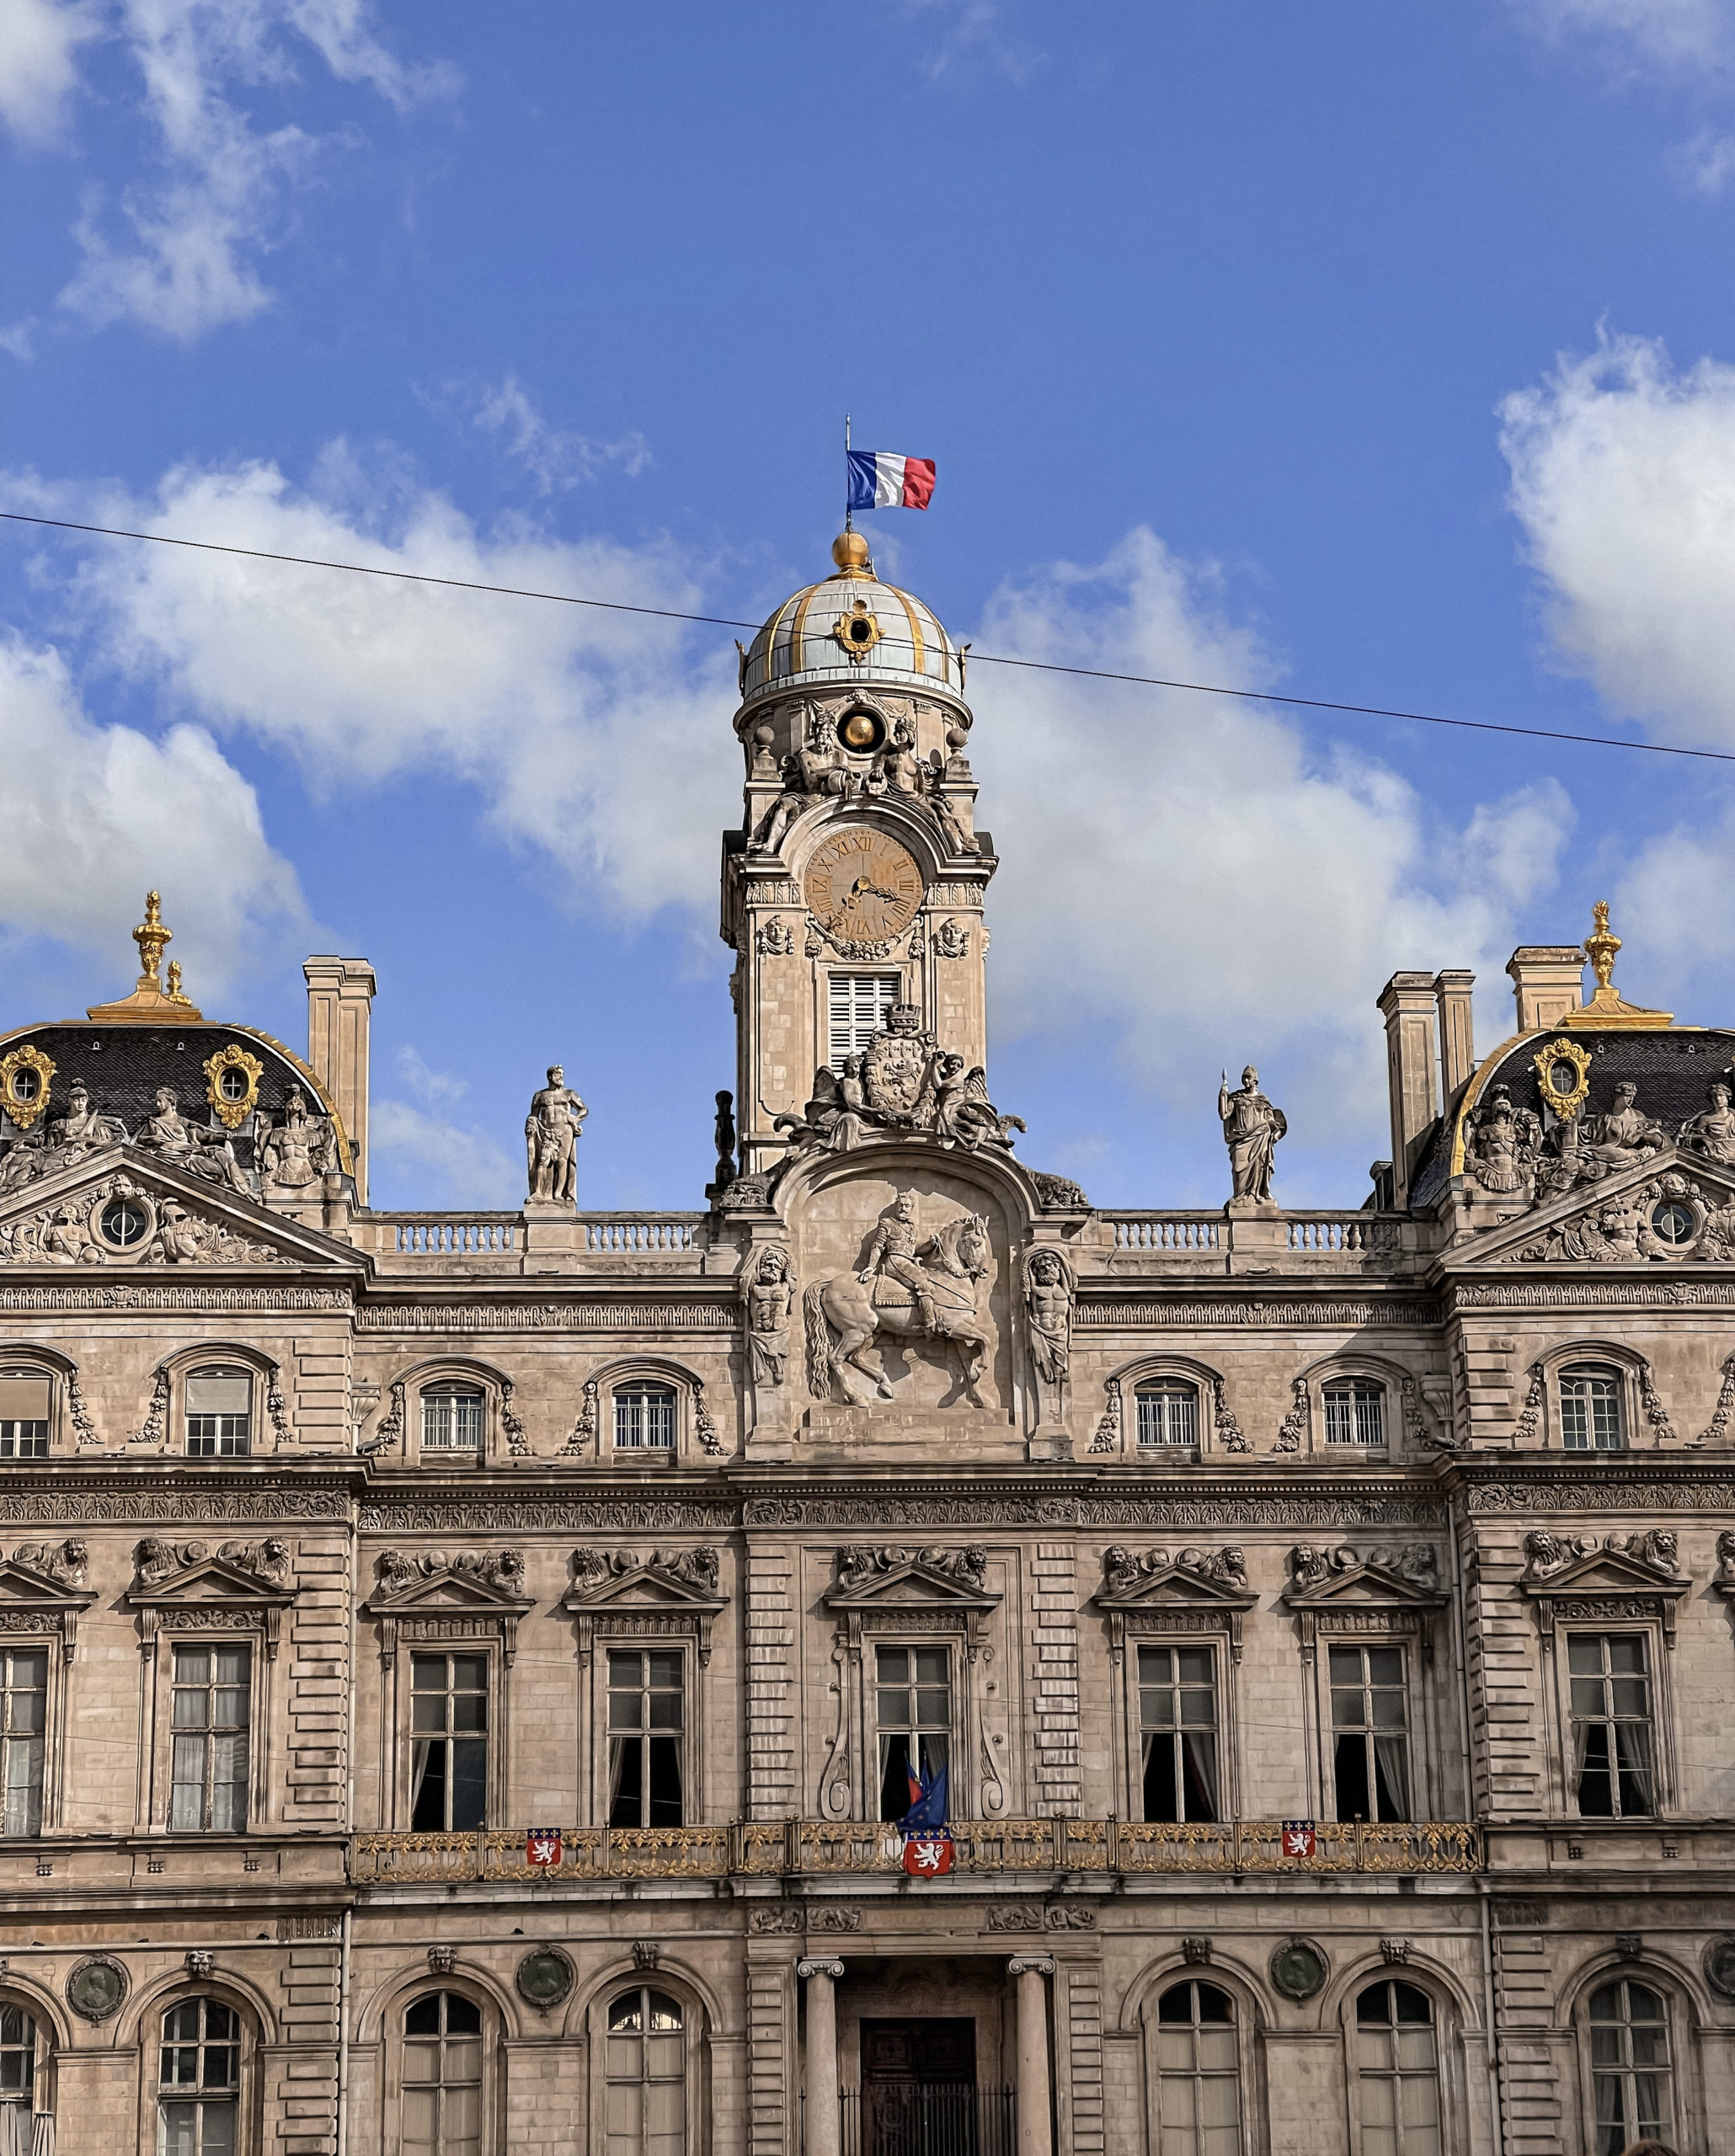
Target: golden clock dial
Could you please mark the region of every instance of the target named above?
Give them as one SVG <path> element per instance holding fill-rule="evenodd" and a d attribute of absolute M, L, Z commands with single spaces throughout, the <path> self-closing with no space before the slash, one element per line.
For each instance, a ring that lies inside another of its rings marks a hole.
<path fill-rule="evenodd" d="M 808 865 L 803 884 L 808 907 L 817 920 L 831 934 L 854 941 L 882 941 L 900 933 L 915 919 L 925 894 L 921 870 L 912 855 L 895 840 L 878 830 L 856 827 L 839 832 L 819 847 Z"/>

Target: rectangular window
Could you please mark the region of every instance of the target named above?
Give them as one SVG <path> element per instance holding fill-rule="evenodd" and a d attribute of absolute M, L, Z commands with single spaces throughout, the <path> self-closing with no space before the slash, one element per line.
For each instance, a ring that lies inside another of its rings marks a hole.
<path fill-rule="evenodd" d="M 1407 1745 L 1407 1689 L 1404 1652 L 1401 1647 L 1332 1647 L 1329 1651 L 1336 1812 L 1339 1821 L 1408 1822 L 1412 1817 Z"/>
<path fill-rule="evenodd" d="M 1562 1373 L 1560 1388 L 1563 1449 L 1578 1450 L 1618 1450 L 1623 1449 L 1620 1404 L 1620 1380 L 1615 1371 L 1578 1369 Z"/>
<path fill-rule="evenodd" d="M 51 1405 L 51 1380 L 46 1376 L 15 1372 L 0 1374 L 0 1459 L 42 1458 L 48 1454 Z"/>
<path fill-rule="evenodd" d="M 423 1449 L 479 1452 L 483 1442 L 483 1396 L 478 1390 L 454 1386 L 428 1390 L 422 1394 Z"/>
<path fill-rule="evenodd" d="M 611 1651 L 608 1656 L 609 1824 L 612 1827 L 670 1827 L 684 1824 L 682 1757 L 685 1658 L 680 1651 Z"/>
<path fill-rule="evenodd" d="M 1138 1678 L 1145 1818 L 1149 1822 L 1215 1821 L 1220 1816 L 1214 1656 L 1209 1648 L 1141 1647 L 1138 1651 Z"/>
<path fill-rule="evenodd" d="M 44 1648 L 8 1651 L 0 1654 L 0 1758 L 4 1771 L 4 1833 L 8 1836 L 34 1836 L 40 1833 L 49 1653 Z"/>
<path fill-rule="evenodd" d="M 1326 1440 L 1328 1444 L 1383 1445 L 1383 1389 L 1374 1381 L 1359 1381 L 1326 1385 L 1322 1391 Z"/>
<path fill-rule="evenodd" d="M 172 1791 L 169 1824 L 174 1829 L 242 1832 L 247 1825 L 251 1652 L 248 1647 L 176 1647 L 174 1653 Z"/>
<path fill-rule="evenodd" d="M 657 1385 L 640 1385 L 618 1388 L 614 1394 L 614 1444 L 617 1449 L 671 1450 L 675 1443 L 675 1396 L 672 1388 Z"/>
<path fill-rule="evenodd" d="M 901 999 L 901 977 L 897 974 L 873 974 L 833 973 L 828 977 L 830 1068 L 841 1077 L 847 1057 L 864 1052 L 876 1033 L 884 1029 L 887 1011 Z"/>
<path fill-rule="evenodd" d="M 1140 1447 L 1172 1446 L 1194 1447 L 1198 1443 L 1198 1394 L 1191 1385 L 1140 1385 L 1134 1393 L 1138 1443 Z"/>
<path fill-rule="evenodd" d="M 243 1370 L 224 1369 L 193 1371 L 186 1380 L 187 1452 L 190 1457 L 243 1456 L 250 1452 L 251 1375 Z"/>
<path fill-rule="evenodd" d="M 164 2017 L 159 2069 L 161 2156 L 234 2156 L 239 2084 L 240 2028 L 234 2009 L 215 1999 L 195 1997 L 171 2008 Z"/>
<path fill-rule="evenodd" d="M 488 1753 L 488 1657 L 483 1655 L 415 1655 L 412 1657 L 412 1746 L 411 1829 L 427 1832 L 467 1832 L 480 1828 L 485 1823 Z"/>
<path fill-rule="evenodd" d="M 1568 1663 L 1574 1780 L 1579 1814 L 1598 1817 L 1651 1816 L 1655 1811 L 1653 1726 L 1646 1644 L 1643 1636 L 1578 1634 L 1568 1638 Z"/>
<path fill-rule="evenodd" d="M 948 1649 L 882 1647 L 876 1650 L 877 1710 L 880 1790 L 879 1817 L 889 1820 L 901 1818 L 912 1805 L 910 1779 L 928 1780 L 948 1765 L 951 1706 Z"/>

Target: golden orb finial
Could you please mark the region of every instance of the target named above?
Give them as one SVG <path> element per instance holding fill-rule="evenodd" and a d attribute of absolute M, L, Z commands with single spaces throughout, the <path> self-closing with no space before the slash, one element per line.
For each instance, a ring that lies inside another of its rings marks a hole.
<path fill-rule="evenodd" d="M 868 542 L 864 535 L 851 530 L 841 534 L 834 541 L 831 550 L 832 557 L 841 574 L 873 577 L 874 574 Z"/>

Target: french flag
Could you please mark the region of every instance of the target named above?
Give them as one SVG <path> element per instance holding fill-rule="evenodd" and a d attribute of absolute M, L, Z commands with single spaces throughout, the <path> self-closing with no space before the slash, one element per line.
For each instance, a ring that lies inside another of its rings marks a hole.
<path fill-rule="evenodd" d="M 888 453 L 848 451 L 848 506 L 851 511 L 899 506 L 926 510 L 936 484 L 936 466 L 932 460 Z"/>

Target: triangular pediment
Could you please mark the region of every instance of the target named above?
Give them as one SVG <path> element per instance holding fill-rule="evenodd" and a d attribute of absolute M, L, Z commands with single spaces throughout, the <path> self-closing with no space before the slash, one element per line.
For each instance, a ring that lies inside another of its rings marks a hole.
<path fill-rule="evenodd" d="M 1337 1572 L 1316 1583 L 1295 1581 L 1284 1591 L 1283 1599 L 1292 1607 L 1317 1610 L 1357 1606 L 1432 1609 L 1442 1606 L 1448 1598 L 1438 1590 L 1419 1583 L 1389 1566 L 1370 1561 Z"/>
<path fill-rule="evenodd" d="M 234 1606 L 284 1606 L 296 1599 L 296 1591 L 286 1580 L 279 1582 L 218 1557 L 211 1557 L 157 1580 L 136 1578 L 125 1598 L 130 1604 L 156 1609 Z"/>
<path fill-rule="evenodd" d="M 32 1607 L 47 1611 L 68 1608 L 84 1609 L 96 1599 L 95 1592 L 70 1580 L 56 1578 L 14 1559 L 0 1558 L 0 1604 L 13 1609 Z"/>
<path fill-rule="evenodd" d="M 599 1613 L 612 1609 L 658 1610 L 717 1614 L 726 1605 L 727 1598 L 712 1588 L 684 1577 L 659 1565 L 647 1563 L 620 1574 L 594 1580 L 582 1578 L 563 1599 L 565 1609 Z"/>
<path fill-rule="evenodd" d="M 495 1582 L 465 1572 L 442 1572 L 415 1581 L 395 1594 L 379 1588 L 365 1606 L 371 1614 L 428 1614 L 439 1611 L 521 1613 L 532 1606 L 531 1598 L 515 1593 Z"/>
<path fill-rule="evenodd" d="M 987 1590 L 978 1574 L 962 1577 L 914 1559 L 894 1564 L 864 1577 L 846 1574 L 823 1598 L 825 1607 L 835 1611 L 900 1608 L 953 1609 L 960 1612 L 985 1612 L 999 1607 L 1003 1597 Z"/>
<path fill-rule="evenodd" d="M 1572 1559 L 1548 1572 L 1529 1572 L 1520 1582 L 1528 1595 L 1628 1596 L 1639 1593 L 1652 1595 L 1678 1596 L 1686 1592 L 1689 1582 L 1648 1566 L 1623 1552 L 1603 1548 Z"/>
<path fill-rule="evenodd" d="M 1448 1272 L 1471 1271 L 1519 1262 L 1632 1263 L 1735 1262 L 1735 1169 L 1671 1145 L 1631 1166 L 1616 1169 L 1596 1183 L 1583 1183 L 1514 1219 L 1483 1231 L 1444 1259 Z M 1654 1219 L 1659 1206 L 1684 1205 L 1693 1224 L 1688 1241 L 1674 1245 L 1658 1237 Z"/>
<path fill-rule="evenodd" d="M 191 1175 L 129 1145 L 113 1145 L 0 1193 L 0 1267 L 40 1265 L 90 1271 L 137 1268 L 182 1272 L 200 1268 L 360 1267 L 363 1262 L 353 1248 L 266 1207 L 248 1195 Z M 125 1242 L 106 1231 L 104 1220 L 117 1201 L 132 1199 L 142 1223 Z"/>
<path fill-rule="evenodd" d="M 1237 1587 L 1175 1563 L 1141 1575 L 1134 1583 L 1121 1588 L 1108 1582 L 1091 1598 L 1098 1608 L 1128 1611 L 1152 1607 L 1246 1609 L 1253 1606 L 1258 1598 L 1250 1588 Z"/>

